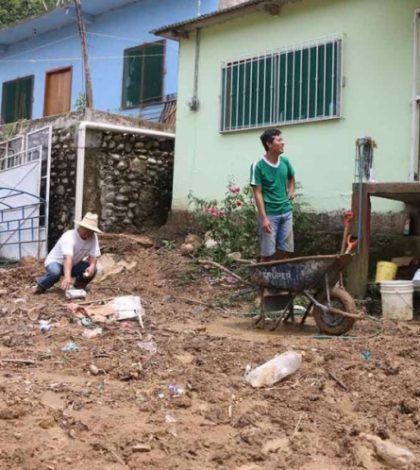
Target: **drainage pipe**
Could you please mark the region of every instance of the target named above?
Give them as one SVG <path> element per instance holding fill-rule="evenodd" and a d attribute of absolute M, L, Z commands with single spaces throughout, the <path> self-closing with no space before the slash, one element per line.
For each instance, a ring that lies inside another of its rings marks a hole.
<path fill-rule="evenodd" d="M 77 149 L 77 160 L 76 183 L 75 217 L 75 220 L 81 220 L 83 215 L 83 197 L 84 177 L 85 159 L 86 133 L 87 129 L 95 130 L 99 130 L 132 134 L 146 135 L 156 137 L 175 138 L 175 133 L 161 131 L 150 129 L 103 123 L 88 121 L 81 121 L 78 128 Z"/>

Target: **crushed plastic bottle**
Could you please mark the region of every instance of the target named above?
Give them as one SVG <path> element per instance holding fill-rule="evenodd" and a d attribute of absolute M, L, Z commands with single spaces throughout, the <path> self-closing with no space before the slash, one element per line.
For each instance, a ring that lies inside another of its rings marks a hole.
<path fill-rule="evenodd" d="M 248 365 L 245 370 L 244 379 L 245 381 L 255 388 L 266 386 L 270 386 L 280 381 L 296 372 L 301 367 L 302 355 L 294 351 L 288 351 L 277 356 L 265 363 L 253 369 Z"/>
<path fill-rule="evenodd" d="M 39 330 L 43 333 L 45 333 L 51 330 L 52 325 L 50 324 L 49 320 L 40 320 L 39 323 Z"/>
<path fill-rule="evenodd" d="M 168 384 L 167 387 L 171 394 L 172 394 L 175 396 L 179 396 L 183 395 L 185 391 L 181 386 L 174 384 Z"/>

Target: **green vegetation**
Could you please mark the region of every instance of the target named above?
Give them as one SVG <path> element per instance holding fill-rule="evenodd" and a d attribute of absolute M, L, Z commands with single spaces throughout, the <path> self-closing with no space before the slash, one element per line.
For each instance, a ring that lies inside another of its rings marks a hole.
<path fill-rule="evenodd" d="M 68 3 L 67 1 L 49 0 L 0 0 L 0 28 L 3 28 L 25 18 L 38 15 L 60 4 Z"/>

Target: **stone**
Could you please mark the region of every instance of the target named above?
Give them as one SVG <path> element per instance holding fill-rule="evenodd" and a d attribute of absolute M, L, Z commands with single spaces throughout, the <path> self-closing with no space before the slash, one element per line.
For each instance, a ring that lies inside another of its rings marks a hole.
<path fill-rule="evenodd" d="M 59 185 L 55 190 L 55 193 L 58 195 L 64 195 L 65 193 L 65 187 L 63 185 Z"/>
<path fill-rule="evenodd" d="M 105 199 L 106 202 L 112 202 L 114 201 L 116 196 L 114 192 L 106 192 Z"/>
<path fill-rule="evenodd" d="M 123 157 L 119 154 L 113 153 L 109 155 L 111 156 L 109 157 L 111 157 L 113 161 L 119 162 L 122 158 Z"/>
<path fill-rule="evenodd" d="M 188 234 L 185 238 L 184 244 L 191 244 L 194 248 L 194 250 L 198 249 L 202 244 L 202 240 L 198 235 L 192 234 Z"/>
<path fill-rule="evenodd" d="M 195 251 L 195 249 L 193 245 L 189 243 L 185 243 L 181 245 L 180 250 L 182 255 L 187 256 L 191 254 Z"/>
<path fill-rule="evenodd" d="M 123 194 L 127 194 L 131 192 L 133 190 L 128 186 L 121 186 L 120 190 L 119 188 L 119 193 Z"/>
<path fill-rule="evenodd" d="M 124 170 L 128 168 L 128 163 L 125 161 L 119 161 L 116 168 L 119 170 Z"/>
<path fill-rule="evenodd" d="M 128 201 L 128 197 L 126 195 L 122 194 L 118 194 L 115 199 L 116 199 L 116 201 L 120 202 L 124 202 Z"/>
<path fill-rule="evenodd" d="M 148 158 L 147 162 L 150 164 L 155 164 L 157 163 L 156 159 L 152 158 Z"/>

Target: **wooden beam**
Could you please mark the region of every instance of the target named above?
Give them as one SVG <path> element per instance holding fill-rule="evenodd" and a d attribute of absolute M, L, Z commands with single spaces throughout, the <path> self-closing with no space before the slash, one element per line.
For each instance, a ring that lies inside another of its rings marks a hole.
<path fill-rule="evenodd" d="M 347 271 L 347 277 L 346 288 L 351 294 L 357 298 L 361 298 L 365 297 L 368 280 L 370 243 L 371 221 L 371 207 L 370 196 L 367 183 L 362 183 L 361 187 L 357 184 L 353 184 L 352 205 L 352 211 L 354 215 L 351 231 L 352 235 L 358 237 L 358 242 L 357 253 Z"/>

